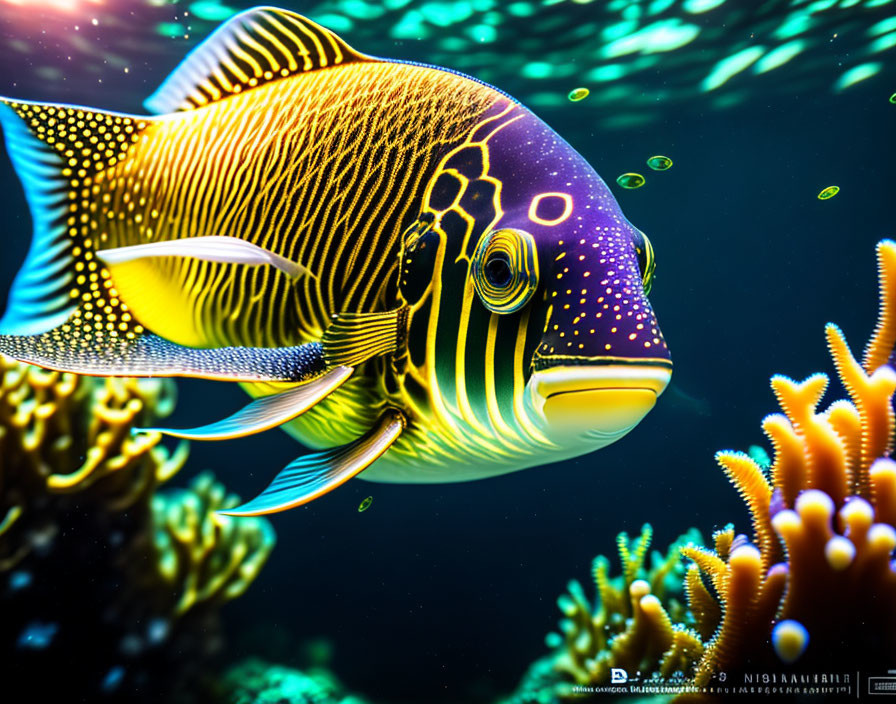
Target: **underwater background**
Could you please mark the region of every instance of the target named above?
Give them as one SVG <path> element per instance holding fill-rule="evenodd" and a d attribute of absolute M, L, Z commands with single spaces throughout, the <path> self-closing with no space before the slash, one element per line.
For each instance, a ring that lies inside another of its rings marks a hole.
<path fill-rule="evenodd" d="M 328 27 L 364 53 L 449 67 L 489 82 L 523 102 L 582 153 L 612 189 L 629 221 L 649 235 L 657 253 L 657 277 L 650 296 L 674 359 L 673 381 L 655 408 L 628 436 L 599 452 L 573 460 L 472 483 L 405 486 L 354 481 L 299 509 L 269 517 L 278 543 L 248 591 L 223 608 L 218 669 L 251 657 L 300 668 L 325 663 L 348 689 L 376 702 L 489 702 L 512 691 L 529 665 L 547 652 L 544 637 L 560 619 L 556 599 L 571 578 L 586 580 L 596 553 L 613 555 L 618 531 L 634 535 L 649 521 L 660 549 L 693 525 L 706 536 L 732 521 L 743 530 L 750 524 L 745 507 L 712 458 L 716 450 L 766 445 L 758 421 L 777 408 L 767 380 L 775 372 L 799 379 L 832 367 L 824 348 L 823 324 L 836 320 L 857 350 L 875 320 L 874 243 L 896 235 L 896 60 L 896 4 L 885 1 L 551 0 L 440 2 L 421 0 L 279 2 Z M 253 4 L 154 0 L 54 1 L 0 0 L 0 95 L 142 113 L 141 102 L 218 23 Z M 187 464 L 169 484 L 184 487 L 205 468 L 230 490 L 249 498 L 298 453 L 286 433 L 272 432 L 228 443 L 193 443 Z M 32 226 L 21 188 L 5 153 L 0 158 L 4 227 L 0 288 L 5 293 L 26 252 Z M 180 380 L 171 426 L 190 426 L 245 403 L 243 392 L 229 384 Z M 647 182 L 636 190 L 621 189 L 615 179 L 626 171 L 642 173 Z M 658 153 L 674 160 L 669 171 L 653 172 L 644 161 Z M 48 593 L 85 589 L 85 584 L 59 580 Z M 578 86 L 590 89 L 587 98 L 573 103 L 567 95 Z M 832 184 L 841 190 L 829 200 L 816 197 Z M 91 632 L 85 628 L 82 647 L 91 648 Z M 374 500 L 363 513 L 357 507 L 369 495 Z"/>

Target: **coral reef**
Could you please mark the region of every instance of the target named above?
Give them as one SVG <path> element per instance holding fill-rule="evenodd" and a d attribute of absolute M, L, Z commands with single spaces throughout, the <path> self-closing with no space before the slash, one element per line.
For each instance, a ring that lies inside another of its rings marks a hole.
<path fill-rule="evenodd" d="M 158 482 L 172 476 L 186 460 L 186 448 L 183 444 L 172 456 L 158 445 L 158 435 L 131 436 L 130 429 L 156 415 L 166 415 L 174 405 L 174 393 L 171 381 L 111 379 L 97 381 L 28 366 L 0 357 L 0 517 L 0 570 L 8 570 L 52 537 L 59 503 L 66 504 L 65 495 L 89 496 L 115 513 L 129 509 L 151 494 Z"/>
<path fill-rule="evenodd" d="M 632 539 L 624 531 L 616 537 L 621 574 L 610 578 L 610 560 L 602 555 L 594 559 L 592 572 L 596 593 L 594 606 L 590 603 L 581 584 L 574 580 L 569 583 L 567 593 L 558 598 L 558 605 L 564 616 L 560 623 L 560 633 L 550 633 L 545 640 L 554 651 L 553 656 L 538 661 L 532 666 L 515 694 L 504 704 L 536 704 L 583 696 L 574 690 L 575 685 L 609 684 L 611 668 L 622 668 L 629 672 L 656 673 L 657 677 L 682 679 L 690 675 L 703 650 L 702 638 L 693 628 L 693 620 L 685 605 L 684 580 L 686 567 L 680 551 L 686 545 L 696 545 L 702 542 L 699 532 L 692 529 L 673 542 L 664 553 L 653 550 L 649 567 L 645 564 L 653 534 L 651 526 L 645 523 L 638 538 Z"/>
<path fill-rule="evenodd" d="M 730 672 L 788 663 L 791 669 L 822 671 L 846 662 L 861 662 L 864 669 L 887 668 L 896 654 L 896 574 L 890 561 L 896 544 L 896 462 L 890 459 L 896 426 L 893 408 L 896 372 L 889 364 L 896 336 L 896 243 L 884 240 L 877 249 L 880 284 L 879 320 L 861 363 L 854 358 L 839 327 L 828 323 L 825 333 L 837 375 L 849 398 L 836 400 L 822 410 L 817 409 L 829 382 L 827 375 L 815 374 L 800 383 L 778 374 L 770 383 L 783 412 L 766 417 L 762 425 L 774 451 L 768 476 L 750 456 L 735 452 L 719 452 L 716 458 L 746 502 L 752 518 L 752 545 L 744 538 L 727 554 L 686 547 L 683 553 L 694 560 L 691 573 L 697 570 L 715 586 L 721 613 L 705 625 L 715 629 L 697 669 L 695 683 L 705 685 L 716 671 Z"/>
<path fill-rule="evenodd" d="M 890 459 L 896 431 L 894 349 L 896 342 L 896 242 L 884 241 L 877 246 L 880 293 L 878 321 L 860 364 L 854 357 L 839 327 L 829 323 L 824 330 L 838 380 L 848 396 L 818 410 L 830 378 L 816 373 L 800 383 L 778 374 L 770 382 L 782 412 L 767 416 L 761 425 L 771 444 L 772 456 L 756 446 L 747 453 L 724 451 L 715 458 L 745 502 L 752 522 L 750 537 L 736 533 L 732 525 L 714 534 L 711 546 L 701 546 L 698 540 L 672 546 L 668 555 L 645 574 L 642 563 L 650 536 L 648 526 L 632 544 L 623 533 L 619 539 L 622 575 L 608 580 L 606 559 L 597 557 L 594 570 L 598 599 L 594 609 L 576 581 L 560 599 L 562 636 L 548 636 L 552 654 L 534 664 L 509 703 L 528 704 L 583 697 L 574 685 L 609 684 L 612 666 L 639 673 L 641 680 L 673 681 L 699 692 L 721 673 L 731 682 L 744 672 L 839 672 L 845 663 L 861 662 L 863 670 L 885 670 L 896 659 L 896 562 L 891 561 L 896 542 L 896 462 Z"/>
<path fill-rule="evenodd" d="M 693 530 L 682 536 L 669 547 L 665 555 L 654 550 L 650 569 L 644 567 L 652 535 L 651 525 L 645 525 L 638 538 L 630 541 L 626 533 L 619 533 L 617 544 L 623 574 L 614 578 L 609 578 L 609 559 L 600 555 L 593 562 L 593 577 L 597 592 L 596 609 L 589 603 L 580 584 L 574 580 L 568 585 L 568 593 L 558 598 L 558 604 L 565 617 L 560 623 L 563 647 L 554 667 L 578 685 L 609 681 L 610 668 L 617 667 L 630 671 L 659 672 L 664 678 L 687 669 L 702 652 L 702 644 L 698 635 L 684 623 L 688 618 L 681 589 L 684 567 L 679 551 L 683 545 L 701 541 L 699 534 Z M 560 644 L 561 636 L 548 636 L 548 643 Z"/>
<path fill-rule="evenodd" d="M 175 701 L 184 684 L 192 681 L 221 641 L 218 610 L 222 603 L 241 594 L 257 574 L 275 542 L 270 524 L 263 519 L 237 520 L 214 513 L 238 501 L 207 474 L 195 479 L 190 488 L 157 492 L 158 486 L 179 471 L 188 454 L 185 443 L 170 452 L 159 444 L 159 434 L 132 434 L 132 428 L 146 426 L 172 410 L 175 400 L 173 383 L 163 380 L 97 379 L 46 371 L 0 358 L 0 590 L 5 615 L 0 625 L 0 655 L 12 676 L 5 679 L 3 693 L 90 701 L 127 694 L 128 700 Z"/>

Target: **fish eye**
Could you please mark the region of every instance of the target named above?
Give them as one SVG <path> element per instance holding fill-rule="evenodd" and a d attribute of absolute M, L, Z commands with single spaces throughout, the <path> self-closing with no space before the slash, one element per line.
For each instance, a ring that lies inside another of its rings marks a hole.
<path fill-rule="evenodd" d="M 486 261 L 484 267 L 484 275 L 489 284 L 496 288 L 503 288 L 509 285 L 512 281 L 513 275 L 508 255 L 504 252 L 497 252 Z"/>
<path fill-rule="evenodd" d="M 474 251 L 471 270 L 474 289 L 485 307 L 490 311 L 501 314 L 516 312 L 528 302 L 537 288 L 539 275 L 535 241 L 531 234 L 518 229 L 505 228 L 485 233 Z"/>
<path fill-rule="evenodd" d="M 649 295 L 654 278 L 656 263 L 654 250 L 650 241 L 643 232 L 638 231 L 635 240 L 635 247 L 645 295 Z"/>

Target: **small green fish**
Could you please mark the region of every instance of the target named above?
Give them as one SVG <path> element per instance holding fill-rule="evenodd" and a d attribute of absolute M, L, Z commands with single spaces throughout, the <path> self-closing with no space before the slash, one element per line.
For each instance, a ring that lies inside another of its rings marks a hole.
<path fill-rule="evenodd" d="M 361 502 L 358 508 L 358 512 L 361 513 L 367 510 L 371 505 L 373 500 L 372 496 L 368 496 Z"/>
<path fill-rule="evenodd" d="M 896 93 L 894 93 L 890 96 L 889 101 L 892 104 L 896 104 Z"/>
<path fill-rule="evenodd" d="M 568 99 L 573 102 L 578 102 L 586 98 L 590 93 L 589 89 L 584 87 L 580 87 L 572 90 L 568 95 Z"/>
<path fill-rule="evenodd" d="M 649 158 L 646 163 L 652 169 L 656 171 L 664 171 L 670 169 L 674 162 L 668 157 L 660 155 L 656 155 Z"/>
<path fill-rule="evenodd" d="M 639 188 L 645 184 L 646 180 L 641 174 L 631 172 L 620 175 L 616 180 L 621 187 L 627 189 L 634 189 Z"/>
<path fill-rule="evenodd" d="M 830 186 L 825 188 L 818 194 L 817 198 L 820 200 L 827 200 L 834 197 L 840 190 L 838 186 Z"/>

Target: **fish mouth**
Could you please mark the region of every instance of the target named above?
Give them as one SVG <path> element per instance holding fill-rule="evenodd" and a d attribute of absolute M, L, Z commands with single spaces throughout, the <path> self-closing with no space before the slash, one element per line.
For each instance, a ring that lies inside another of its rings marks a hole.
<path fill-rule="evenodd" d="M 553 367 L 535 372 L 527 384 L 529 402 L 548 428 L 552 436 L 573 436 L 612 440 L 626 434 L 651 410 L 671 379 L 671 365 L 651 364 L 617 364 Z"/>

